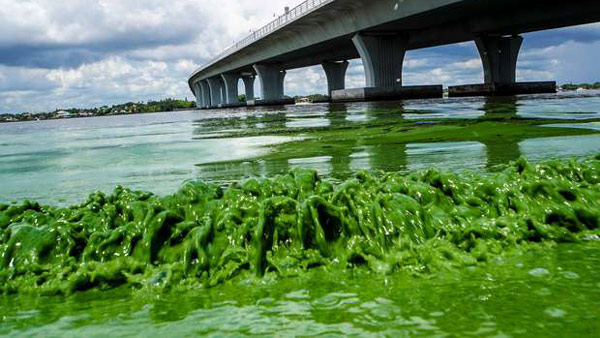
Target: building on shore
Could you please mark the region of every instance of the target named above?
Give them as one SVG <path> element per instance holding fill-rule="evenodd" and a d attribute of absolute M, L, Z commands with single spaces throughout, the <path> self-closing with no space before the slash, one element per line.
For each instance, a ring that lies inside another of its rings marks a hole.
<path fill-rule="evenodd" d="M 57 111 L 55 114 L 57 118 L 70 118 L 74 116 L 69 112 L 65 111 Z"/>

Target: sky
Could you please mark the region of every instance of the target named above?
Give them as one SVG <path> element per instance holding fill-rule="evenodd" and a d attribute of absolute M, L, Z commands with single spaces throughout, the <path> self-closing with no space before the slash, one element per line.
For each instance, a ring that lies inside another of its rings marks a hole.
<path fill-rule="evenodd" d="M 36 112 L 75 107 L 81 108 L 160 99 L 169 97 L 194 100 L 186 79 L 194 70 L 235 41 L 272 20 L 275 13 L 282 14 L 284 6 L 296 6 L 301 0 L 78 0 L 0 0 L 0 113 Z M 527 34 L 519 59 L 517 77 L 519 81 L 555 80 L 560 83 L 600 81 L 600 23 Z M 450 85 L 482 82 L 483 76 L 480 60 L 474 42 L 407 52 L 403 74 L 404 84 L 439 84 Z M 306 69 L 288 71 L 285 84 L 286 94 L 291 96 L 326 92 L 325 76 L 320 66 Z M 364 71 L 359 59 L 351 63 L 347 76 L 347 88 L 364 86 Z M 256 93 L 260 95 L 258 80 Z"/>

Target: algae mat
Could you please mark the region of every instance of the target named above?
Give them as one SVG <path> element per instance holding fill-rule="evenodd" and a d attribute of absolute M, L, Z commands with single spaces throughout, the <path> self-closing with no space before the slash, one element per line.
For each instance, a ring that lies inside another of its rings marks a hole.
<path fill-rule="evenodd" d="M 67 208 L 53 208 L 26 201 L 19 205 L 0 205 L 1 259 L 2 300 L 0 333 L 17 333 L 24 329 L 34 336 L 103 336 L 110 332 L 126 335 L 307 335 L 323 334 L 396 336 L 401 334 L 552 335 L 558 328 L 562 334 L 590 335 L 598 329 L 600 290 L 598 281 L 600 202 L 600 155 L 583 161 L 555 161 L 533 165 L 522 159 L 497 174 L 450 173 L 430 170 L 408 175 L 394 174 L 374 176 L 362 171 L 353 179 L 336 185 L 320 180 L 314 171 L 298 170 L 272 179 L 252 180 L 223 189 L 214 185 L 191 181 L 174 195 L 163 197 L 118 187 L 112 195 L 93 194 L 84 204 Z M 55 293 L 72 294 L 67 298 L 41 296 Z"/>
<path fill-rule="evenodd" d="M 95 288 L 108 289 L 126 284 L 133 287 L 168 288 L 183 286 L 214 286 L 249 271 L 260 277 L 266 273 L 293 276 L 314 268 L 365 268 L 383 274 L 399 271 L 428 273 L 469 266 L 492 259 L 508 251 L 529 247 L 533 243 L 575 242 L 598 239 L 600 223 L 600 155 L 586 161 L 558 161 L 535 165 L 529 163 L 523 158 L 500 173 L 486 175 L 442 172 L 433 169 L 408 175 L 390 174 L 378 178 L 362 171 L 355 178 L 337 185 L 319 179 L 315 171 L 298 170 L 272 179 L 251 180 L 225 188 L 201 182 L 189 182 L 176 194 L 164 197 L 118 187 L 112 195 L 94 194 L 82 205 L 65 208 L 53 208 L 26 201 L 19 205 L 0 205 L 0 272 L 1 290 L 7 293 L 39 292 L 45 294 L 66 294 Z"/>

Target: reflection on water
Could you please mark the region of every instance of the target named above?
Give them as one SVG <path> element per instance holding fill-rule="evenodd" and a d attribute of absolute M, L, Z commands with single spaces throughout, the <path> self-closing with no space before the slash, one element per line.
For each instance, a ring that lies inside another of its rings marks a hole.
<path fill-rule="evenodd" d="M 289 167 L 292 168 L 315 169 L 320 175 L 325 176 L 331 176 L 334 168 L 333 164 L 335 163 L 332 156 L 321 156 L 319 157 L 304 158 L 300 158 L 292 159 L 288 160 Z"/>
<path fill-rule="evenodd" d="M 490 170 L 524 155 L 536 160 L 564 156 L 585 156 L 600 151 L 598 136 L 572 136 L 531 139 L 526 135 L 510 134 L 500 131 L 493 137 L 472 132 L 461 136 L 457 142 L 440 137 L 411 141 L 395 141 L 386 134 L 405 130 L 423 130 L 443 123 L 458 126 L 491 121 L 521 121 L 525 118 L 548 119 L 600 119 L 600 94 L 588 95 L 565 94 L 493 98 L 474 98 L 419 100 L 392 102 L 329 104 L 187 112 L 4 124 L 0 125 L 0 201 L 30 198 L 52 203 L 72 203 L 82 199 L 94 190 L 110 191 L 117 183 L 166 195 L 174 190 L 186 179 L 203 179 L 224 184 L 248 177 L 278 175 L 296 167 L 316 168 L 323 176 L 341 180 L 360 170 L 406 171 L 434 166 L 456 170 Z M 302 139 L 314 139 L 309 149 L 300 149 L 293 152 L 278 151 L 272 146 Z M 577 124 L 570 121 L 568 126 L 599 130 L 597 122 Z M 373 133 L 361 133 L 372 129 Z"/>
<path fill-rule="evenodd" d="M 486 159 L 486 146 L 477 142 L 454 142 L 450 143 L 408 144 L 407 153 L 410 159 L 409 168 L 411 171 L 416 170 L 423 170 L 433 166 L 450 170 L 459 171 L 467 168 L 471 170 L 478 169 L 483 169 Z"/>
<path fill-rule="evenodd" d="M 573 157 L 581 157 L 600 152 L 600 135 L 590 135 L 588 136 L 574 136 L 555 138 L 541 138 L 524 140 L 520 145 L 524 156 L 533 161 L 537 161 L 550 158 Z"/>
<path fill-rule="evenodd" d="M 536 100 L 524 100 L 520 103 L 519 112 L 519 116 L 530 118 L 568 119 L 576 119 L 581 120 L 597 118 L 599 113 L 597 108 L 600 104 L 600 96 L 597 95 L 600 91 L 590 91 L 589 93 L 579 95 L 585 95 L 584 104 L 578 100 L 569 99 L 578 96 L 571 93 L 566 93 L 556 96 L 552 96 L 542 97 L 543 102 Z"/>
<path fill-rule="evenodd" d="M 600 112 L 600 101 L 595 100 L 587 101 L 576 100 L 569 96 L 563 97 L 530 96 L 518 97 L 507 97 L 425 100 L 416 100 L 405 102 L 386 102 L 314 105 L 305 117 L 294 110 L 268 117 L 268 121 L 278 120 L 279 126 L 272 122 L 269 128 L 278 132 L 285 131 L 281 124 L 290 129 L 303 127 L 307 130 L 326 130 L 347 129 L 349 133 L 342 143 L 332 140 L 331 145 L 325 138 L 320 148 L 312 151 L 317 156 L 307 157 L 296 157 L 292 153 L 288 159 L 272 159 L 270 165 L 262 165 L 268 169 L 260 172 L 240 170 L 236 167 L 231 174 L 236 177 L 267 176 L 284 173 L 291 167 L 314 168 L 322 175 L 344 180 L 359 170 L 402 171 L 424 169 L 435 166 L 453 170 L 493 170 L 499 166 L 516 160 L 523 155 L 521 148 L 526 136 L 514 135 L 506 137 L 500 133 L 495 137 L 481 137 L 474 133 L 467 142 L 401 143 L 382 143 L 365 145 L 365 139 L 352 138 L 352 130 L 367 125 L 383 125 L 411 121 L 424 125 L 435 124 L 436 120 L 460 119 L 484 121 L 505 121 L 522 118 L 526 113 L 529 117 L 545 118 L 543 105 L 547 103 L 553 107 L 559 105 L 555 101 L 569 101 L 564 106 L 576 106 Z M 578 141 L 587 145 L 581 148 L 572 137 L 553 137 L 551 144 L 544 138 L 538 142 L 528 143 L 528 149 L 539 147 L 539 155 L 529 156 L 534 160 L 563 156 L 587 156 L 598 151 L 600 147 L 594 136 L 581 136 Z M 579 125 L 575 124 L 561 126 L 591 129 L 597 124 Z M 527 110 L 531 106 L 538 107 L 539 114 L 533 114 Z M 588 118 L 600 118 L 600 113 L 592 113 Z M 561 145 L 554 148 L 547 148 L 548 144 Z M 214 164 L 222 170 L 223 164 Z"/>

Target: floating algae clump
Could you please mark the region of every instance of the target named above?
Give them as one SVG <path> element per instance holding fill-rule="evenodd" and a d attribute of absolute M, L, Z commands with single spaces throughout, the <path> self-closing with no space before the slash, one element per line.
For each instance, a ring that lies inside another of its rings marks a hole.
<path fill-rule="evenodd" d="M 379 176 L 360 171 L 354 178 L 337 185 L 319 179 L 315 172 L 298 170 L 272 179 L 255 180 L 233 185 L 226 189 L 201 182 L 188 182 L 174 195 L 163 197 L 118 187 L 111 196 L 96 192 L 82 205 L 66 208 L 47 207 L 27 201 L 17 205 L 0 205 L 0 290 L 5 293 L 30 292 L 68 294 L 79 290 L 112 288 L 120 286 L 167 288 L 193 286 L 211 286 L 231 279 L 240 274 L 293 276 L 313 268 L 364 268 L 379 274 L 400 271 L 420 273 L 456 268 L 487 261 L 513 248 L 527 247 L 531 243 L 555 243 L 599 239 L 600 216 L 600 156 L 583 161 L 556 161 L 535 165 L 521 159 L 501 172 L 487 175 L 470 173 L 458 174 L 431 170 L 407 175 L 396 173 Z"/>

